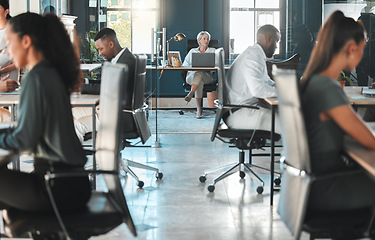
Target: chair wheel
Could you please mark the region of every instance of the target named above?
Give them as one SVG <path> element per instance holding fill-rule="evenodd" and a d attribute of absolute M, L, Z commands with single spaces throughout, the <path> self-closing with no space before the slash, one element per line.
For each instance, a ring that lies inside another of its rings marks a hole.
<path fill-rule="evenodd" d="M 206 180 L 206 176 L 203 176 L 203 175 L 199 177 L 199 181 L 202 183 L 204 183 Z"/>
<path fill-rule="evenodd" d="M 239 174 L 240 178 L 242 178 L 242 180 L 245 176 L 246 175 L 244 171 L 240 171 Z"/>
<path fill-rule="evenodd" d="M 262 194 L 264 189 L 262 188 L 264 187 L 260 186 L 259 187 L 258 186 L 256 190 L 258 194 Z"/>
<path fill-rule="evenodd" d="M 181 115 L 184 115 L 184 112 L 181 110 L 180 110 L 177 112 Z"/>
<path fill-rule="evenodd" d="M 209 185 L 208 187 L 208 191 L 211 192 L 213 192 L 215 190 L 215 186 L 213 185 Z"/>
<path fill-rule="evenodd" d="M 159 172 L 155 174 L 157 175 L 155 177 L 159 180 L 161 180 L 163 177 L 163 173 Z"/>
<path fill-rule="evenodd" d="M 137 185 L 140 189 L 141 188 L 144 186 L 144 182 L 142 181 L 138 181 Z"/>
<path fill-rule="evenodd" d="M 274 181 L 274 184 L 278 186 L 281 184 L 281 179 L 280 178 L 276 178 Z"/>

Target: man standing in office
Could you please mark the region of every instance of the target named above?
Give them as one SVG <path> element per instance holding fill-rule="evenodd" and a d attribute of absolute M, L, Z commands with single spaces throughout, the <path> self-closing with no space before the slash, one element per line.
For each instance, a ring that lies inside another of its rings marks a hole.
<path fill-rule="evenodd" d="M 231 111 L 225 122 L 230 128 L 241 129 L 257 129 L 270 131 L 271 127 L 271 111 L 260 99 L 268 97 L 276 97 L 276 90 L 273 82 L 270 78 L 267 73 L 266 59 L 272 57 L 277 47 L 277 44 L 280 40 L 280 33 L 273 25 L 263 25 L 257 32 L 257 41 L 254 45 L 249 47 L 241 54 L 236 58 L 227 74 L 227 78 L 225 82 L 227 90 L 229 104 L 244 105 L 252 105 L 260 107 L 260 110 L 245 108 L 241 108 L 237 110 Z M 275 126 L 275 133 L 281 133 L 280 128 L 277 120 Z"/>
<path fill-rule="evenodd" d="M 134 79 L 135 69 L 135 56 L 130 52 L 128 48 L 122 48 L 117 38 L 116 33 L 113 29 L 109 28 L 104 28 L 98 32 L 94 39 L 95 43 L 100 55 L 104 57 L 107 61 L 111 61 L 113 63 L 120 63 L 128 65 L 129 80 Z M 82 142 L 86 133 L 92 132 L 92 112 L 91 108 L 73 108 L 73 115 L 75 118 L 75 126 L 77 134 Z M 133 81 L 128 81 L 128 85 L 125 89 L 129 92 L 124 93 L 124 109 L 131 109 L 131 100 L 133 88 Z M 96 124 L 99 124 L 98 120 Z"/>

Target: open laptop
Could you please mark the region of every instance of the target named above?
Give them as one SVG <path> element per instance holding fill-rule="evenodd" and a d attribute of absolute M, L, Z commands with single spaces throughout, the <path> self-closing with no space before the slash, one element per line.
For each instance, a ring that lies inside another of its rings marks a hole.
<path fill-rule="evenodd" d="M 364 87 L 362 89 L 362 93 L 364 96 L 371 97 L 375 97 L 375 90 L 374 88 Z"/>
<path fill-rule="evenodd" d="M 215 67 L 215 53 L 192 53 L 192 67 Z"/>

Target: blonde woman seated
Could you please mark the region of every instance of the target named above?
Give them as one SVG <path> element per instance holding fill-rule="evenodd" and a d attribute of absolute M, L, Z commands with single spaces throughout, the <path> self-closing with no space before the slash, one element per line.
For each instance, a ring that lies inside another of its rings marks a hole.
<path fill-rule="evenodd" d="M 198 119 L 202 118 L 202 107 L 201 102 L 203 95 L 203 90 L 204 84 L 208 84 L 213 82 L 212 73 L 204 71 L 188 71 L 186 78 L 186 82 L 191 85 L 191 89 L 189 93 L 185 98 L 185 102 L 189 103 L 195 92 L 195 96 L 197 108 L 196 118 Z M 201 31 L 197 36 L 197 41 L 200 47 L 196 48 L 192 48 L 188 53 L 182 65 L 184 67 L 192 67 L 192 53 L 214 53 L 216 48 L 209 48 L 208 46 L 211 38 L 210 34 L 206 31 Z"/>

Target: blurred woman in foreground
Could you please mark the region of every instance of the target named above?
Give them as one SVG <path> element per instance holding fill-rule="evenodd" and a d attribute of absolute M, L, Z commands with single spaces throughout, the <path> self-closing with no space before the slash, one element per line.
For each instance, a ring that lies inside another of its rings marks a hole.
<path fill-rule="evenodd" d="M 347 97 L 337 80 L 341 71 L 346 70 L 352 71 L 361 60 L 366 43 L 366 33 L 363 26 L 351 18 L 346 18 L 342 12 L 336 11 L 331 15 L 318 34 L 317 43 L 313 50 L 312 54 L 302 80 L 302 103 L 309 143 L 311 161 L 313 173 L 317 175 L 334 172 L 344 172 L 354 168 L 343 159 L 344 145 L 344 138 L 347 134 L 369 149 L 375 149 L 375 137 L 353 110 Z M 323 181 L 315 182 L 312 186 L 312 192 L 309 205 L 311 210 L 346 210 L 373 206 L 375 202 L 375 182 L 360 170 L 357 174 L 332 178 Z"/>
<path fill-rule="evenodd" d="M 18 126 L 13 130 L 0 134 L 0 148 L 12 150 L 16 152 L 26 152 L 34 156 L 34 172 L 28 173 L 10 170 L 5 166 L 0 166 L 0 209 L 9 208 L 15 208 L 28 211 L 51 211 L 52 209 L 44 181 L 44 174 L 48 171 L 52 172 L 65 171 L 72 169 L 83 169 L 86 162 L 86 157 L 74 129 L 70 100 L 70 95 L 79 78 L 79 64 L 73 49 L 72 44 L 63 24 L 56 16 L 51 14 L 43 16 L 33 13 L 25 13 L 12 18 L 9 23 L 6 34 L 8 50 L 17 68 L 27 67 L 30 71 L 23 77 L 23 84 L 20 94 L 18 119 Z M 63 178 L 55 179 L 51 185 L 52 192 L 56 200 L 56 204 L 61 211 L 83 208 L 90 197 L 91 189 L 88 177 L 79 177 L 77 178 Z"/>

